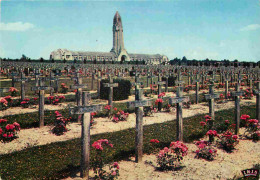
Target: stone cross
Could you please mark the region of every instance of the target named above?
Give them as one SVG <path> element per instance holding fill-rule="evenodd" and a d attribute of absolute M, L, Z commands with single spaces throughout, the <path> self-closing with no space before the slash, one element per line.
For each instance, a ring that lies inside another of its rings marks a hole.
<path fill-rule="evenodd" d="M 87 88 L 87 85 L 86 84 L 82 84 L 82 77 L 81 79 L 80 74 L 79 72 L 76 73 L 76 77 L 73 77 L 71 78 L 76 80 L 76 84 L 70 86 L 71 89 L 77 89 L 76 96 L 76 100 L 77 106 L 80 106 L 82 102 L 82 88 Z M 81 118 L 81 116 L 78 116 L 78 122 L 80 122 Z"/>
<path fill-rule="evenodd" d="M 204 87 L 205 81 L 207 78 L 207 73 L 203 72 L 201 75 L 202 83 L 203 88 Z"/>
<path fill-rule="evenodd" d="M 225 82 L 225 99 L 228 99 L 228 94 L 229 82 L 230 78 L 229 78 L 228 74 L 225 74 L 225 78 L 224 76 Z"/>
<path fill-rule="evenodd" d="M 99 99 L 100 97 L 100 85 L 101 87 L 100 83 L 102 78 L 101 73 L 102 72 L 98 71 L 97 84 L 97 94 Z"/>
<path fill-rule="evenodd" d="M 192 77 L 192 72 L 189 71 L 188 74 L 188 85 L 190 85 L 192 80 L 191 81 Z"/>
<path fill-rule="evenodd" d="M 44 84 L 43 79 L 39 79 L 39 86 L 33 87 L 30 89 L 33 91 L 38 91 L 39 93 L 39 126 L 40 128 L 44 127 L 44 104 L 45 90 L 49 90 L 53 88 L 52 87 L 44 86 Z"/>
<path fill-rule="evenodd" d="M 81 105 L 82 99 L 82 88 L 87 88 L 87 85 L 82 84 L 82 77 L 81 77 L 79 72 L 77 72 L 76 75 L 76 77 L 72 77 L 71 79 L 76 81 L 76 83 L 75 84 L 70 86 L 71 89 L 77 89 L 76 97 L 76 101 L 78 106 Z"/>
<path fill-rule="evenodd" d="M 142 161 L 143 153 L 143 107 L 146 106 L 151 106 L 151 104 L 152 104 L 150 100 L 143 100 L 143 91 L 142 89 L 138 89 L 136 85 L 135 94 L 135 101 L 128 102 L 127 105 L 129 107 L 135 107 L 136 121 L 136 130 L 135 145 L 136 149 L 135 150 L 135 160 L 136 162 L 140 162 Z"/>
<path fill-rule="evenodd" d="M 29 81 L 29 78 L 26 78 L 23 72 L 21 70 L 21 76 L 22 77 L 13 79 L 17 82 L 21 82 L 21 100 L 25 99 L 25 82 Z"/>
<path fill-rule="evenodd" d="M 152 75 L 154 74 L 152 73 L 150 73 L 147 77 L 147 87 L 149 87 L 149 79 L 151 79 L 151 83 L 153 86 L 153 78 L 157 76 Z"/>
<path fill-rule="evenodd" d="M 259 120 L 260 120 L 260 83 L 258 80 L 257 85 L 257 86 L 255 90 L 254 89 L 254 93 L 256 96 L 256 119 Z"/>
<path fill-rule="evenodd" d="M 110 83 L 104 83 L 104 87 L 109 87 L 109 92 L 108 105 L 111 105 L 110 112 L 111 113 L 113 109 L 113 89 L 114 87 L 118 87 L 118 83 L 113 83 L 113 78 L 110 77 L 112 76 L 108 76 L 109 82 Z"/>
<path fill-rule="evenodd" d="M 89 96 L 87 92 L 83 92 L 82 105 L 83 106 L 78 106 L 74 108 L 69 108 L 70 114 L 75 114 L 82 115 L 81 138 L 81 163 L 80 174 L 81 178 L 88 179 L 89 179 L 90 159 L 90 126 L 91 116 L 91 112 L 95 112 L 103 110 L 102 109 L 102 105 L 89 105 L 88 99 L 88 95 Z"/>
<path fill-rule="evenodd" d="M 166 77 L 165 86 L 165 92 L 168 92 L 168 85 L 169 81 L 168 83 L 169 75 L 169 74 L 164 75 L 165 79 Z"/>
<path fill-rule="evenodd" d="M 214 92 L 214 84 L 210 84 L 212 85 L 209 85 L 209 94 L 205 94 L 205 99 L 209 101 L 209 115 L 211 116 L 211 120 L 209 122 L 209 129 L 210 131 L 213 127 L 214 122 L 215 118 L 215 105 L 214 100 L 218 98 L 219 98 L 219 94 L 215 93 Z M 210 136 L 210 142 L 213 142 L 214 138 L 213 136 Z"/>
<path fill-rule="evenodd" d="M 242 91 L 240 91 L 240 86 L 239 81 L 236 85 L 236 91 L 232 92 L 231 94 L 234 98 L 235 96 L 235 124 L 236 122 L 235 133 L 237 134 L 239 133 L 240 119 L 240 96 L 241 96 L 245 93 Z"/>
<path fill-rule="evenodd" d="M 39 79 L 41 75 L 42 77 L 42 75 L 39 71 L 39 69 L 34 69 L 34 74 L 33 74 L 35 77 L 35 86 L 39 86 Z M 35 93 L 39 93 L 37 90 Z"/>
<path fill-rule="evenodd" d="M 177 86 L 180 86 L 185 83 L 184 82 L 182 79 L 181 71 L 179 71 L 178 74 L 178 78 L 175 85 L 177 84 Z"/>
<path fill-rule="evenodd" d="M 92 72 L 91 77 L 92 75 L 91 82 L 91 90 L 95 89 L 94 88 L 94 83 L 95 77 L 95 73 Z"/>
<path fill-rule="evenodd" d="M 54 89 L 55 93 L 58 93 L 58 89 L 59 85 L 58 80 L 60 79 L 57 77 L 62 75 L 62 74 L 56 70 L 55 69 L 55 73 L 54 74 L 57 80 L 55 81 L 55 85 Z"/>
<path fill-rule="evenodd" d="M 250 92 L 252 92 L 252 83 L 254 78 L 250 75 L 248 78 L 249 84 Z"/>
<path fill-rule="evenodd" d="M 189 97 L 187 96 L 183 96 L 183 87 L 178 87 L 177 90 L 176 96 L 177 94 L 177 96 L 173 98 L 169 98 L 169 104 L 171 104 L 171 105 L 175 103 L 177 104 L 177 115 L 176 113 L 177 119 L 176 125 L 177 133 L 177 140 L 179 141 L 183 141 L 183 126 L 182 109 L 182 104 L 183 102 L 187 102 L 189 101 Z"/>
<path fill-rule="evenodd" d="M 52 72 L 53 71 L 50 71 L 49 78 L 44 79 L 47 80 L 51 81 L 50 82 L 50 86 L 53 87 L 54 86 L 54 82 L 58 81 L 58 79 L 56 76 L 55 78 Z M 53 96 L 54 88 L 53 88 L 51 89 L 50 90 L 50 96 Z M 56 82 L 55 84 L 57 84 Z"/>
<path fill-rule="evenodd" d="M 196 74 L 196 78 L 194 79 L 195 85 L 195 95 L 196 99 L 195 97 L 196 101 L 196 104 L 200 103 L 199 102 L 199 85 L 200 79 L 198 74 Z"/>
<path fill-rule="evenodd" d="M 160 74 L 158 74 L 158 83 L 157 81 L 158 87 L 158 95 L 161 94 L 162 90 L 161 89 L 162 86 L 166 84 L 166 82 L 161 80 L 163 79 L 162 78 Z"/>
<path fill-rule="evenodd" d="M 137 72 L 135 75 L 135 83 L 132 83 L 133 86 L 135 86 L 135 89 L 138 89 L 141 84 L 142 86 L 142 83 L 140 81 L 139 75 L 140 76 Z"/>
<path fill-rule="evenodd" d="M 18 74 L 17 72 L 12 72 L 9 74 L 12 78 L 12 87 L 15 87 L 15 76 L 19 75 Z"/>

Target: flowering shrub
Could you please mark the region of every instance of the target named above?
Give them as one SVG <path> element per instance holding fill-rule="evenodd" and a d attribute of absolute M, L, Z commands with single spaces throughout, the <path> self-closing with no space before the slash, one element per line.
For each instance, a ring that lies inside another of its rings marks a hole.
<path fill-rule="evenodd" d="M 218 103 L 224 103 L 225 101 L 225 96 L 222 94 L 219 95 Z"/>
<path fill-rule="evenodd" d="M 15 122 L 12 124 L 7 124 L 7 120 L 5 119 L 0 119 L 0 141 L 7 142 L 9 142 L 17 138 L 18 138 L 17 133 L 19 130 L 20 132 L 20 125 L 16 122 Z"/>
<path fill-rule="evenodd" d="M 187 85 L 189 86 L 185 86 L 184 91 L 184 92 L 189 93 L 190 90 L 192 90 L 192 85 Z"/>
<path fill-rule="evenodd" d="M 157 156 L 157 163 L 159 166 L 160 170 L 164 170 L 171 169 L 175 168 L 180 167 L 180 161 L 183 160 L 183 156 L 186 156 L 187 154 L 188 149 L 186 145 L 179 141 L 175 141 L 177 142 L 171 142 L 170 147 L 164 147 L 164 149 L 160 150 L 159 154 Z"/>
<path fill-rule="evenodd" d="M 52 131 L 54 134 L 60 136 L 58 135 L 63 135 L 64 133 L 68 131 L 68 129 L 66 127 L 67 123 L 71 120 L 71 116 L 70 118 L 65 118 L 57 111 L 55 111 L 56 118 L 55 122 L 55 126 L 52 130 Z"/>
<path fill-rule="evenodd" d="M 103 108 L 105 109 L 105 114 L 110 118 L 114 117 L 113 116 L 113 114 L 110 114 L 110 113 L 112 106 L 111 105 L 107 105 Z"/>
<path fill-rule="evenodd" d="M 32 98 L 32 103 L 33 105 L 37 105 L 38 103 L 38 99 L 39 98 L 36 97 Z"/>
<path fill-rule="evenodd" d="M 21 106 L 24 108 L 28 108 L 30 104 L 29 101 L 31 100 L 28 98 L 24 98 L 26 99 L 23 99 L 22 103 L 21 101 Z"/>
<path fill-rule="evenodd" d="M 65 83 L 61 83 L 61 93 L 66 94 L 68 92 L 68 88 Z"/>
<path fill-rule="evenodd" d="M 18 92 L 18 90 L 16 88 L 12 87 L 10 87 L 9 90 L 10 93 L 11 91 L 11 96 L 17 96 Z"/>
<path fill-rule="evenodd" d="M 250 116 L 245 114 L 242 114 L 240 118 L 241 120 L 240 125 L 241 127 L 245 127 L 249 118 L 250 118 Z"/>
<path fill-rule="evenodd" d="M 10 106 L 13 100 L 12 99 L 12 95 L 11 97 L 10 95 L 3 98 L 7 100 L 5 101 L 7 101 L 9 106 Z"/>
<path fill-rule="evenodd" d="M 65 99 L 65 96 L 49 96 L 48 99 L 50 103 L 50 104 L 57 105 Z"/>
<path fill-rule="evenodd" d="M 104 168 L 104 164 L 105 165 L 103 160 L 104 156 L 104 154 L 102 153 L 104 149 L 104 147 L 109 147 L 113 148 L 113 144 L 109 143 L 110 142 L 106 139 L 102 139 L 95 141 L 92 145 L 92 146 L 96 151 L 94 158 L 93 164 L 93 168 L 95 175 L 94 179 L 103 179 L 110 180 L 117 179 L 119 175 L 119 166 L 117 162 L 114 162 L 111 166 L 110 164 L 108 173 Z"/>
<path fill-rule="evenodd" d="M 248 138 L 254 140 L 252 141 L 257 141 L 259 140 L 260 132 L 260 124 L 258 120 L 256 119 L 249 119 L 248 121 L 247 119 L 246 125 L 246 129 L 245 136 Z"/>
<path fill-rule="evenodd" d="M 205 83 L 204 85 L 200 85 L 199 90 L 209 89 L 208 88 L 208 87 Z"/>
<path fill-rule="evenodd" d="M 96 112 L 92 112 L 91 115 L 90 126 L 93 126 L 95 122 L 94 121 L 94 116 L 98 115 L 97 114 Z"/>
<path fill-rule="evenodd" d="M 126 121 L 129 115 L 129 113 L 125 113 L 124 111 L 120 110 L 117 111 L 117 108 L 113 108 L 115 109 L 113 110 L 117 112 L 113 114 L 112 122 L 113 120 L 113 122 Z"/>
<path fill-rule="evenodd" d="M 158 107 L 158 111 L 161 111 L 163 102 L 163 99 L 159 98 L 155 101 L 155 105 L 159 106 Z"/>
<path fill-rule="evenodd" d="M 228 152 L 232 152 L 233 149 L 235 149 L 235 147 L 239 142 L 238 137 L 237 135 L 233 135 L 230 131 L 227 131 L 225 132 L 219 136 L 219 138 L 218 145 L 222 148 Z"/>
<path fill-rule="evenodd" d="M 224 83 L 219 83 L 216 87 L 217 89 L 222 88 L 224 88 Z"/>
<path fill-rule="evenodd" d="M 4 110 L 8 108 L 8 101 L 4 98 L 0 98 L 0 110 Z"/>
<path fill-rule="evenodd" d="M 247 88 L 249 89 L 246 89 L 244 95 L 243 93 L 243 98 L 246 99 L 252 99 L 254 95 L 253 94 L 251 88 Z"/>
<path fill-rule="evenodd" d="M 208 160 L 214 160 L 214 158 L 215 158 L 217 154 L 217 150 L 213 148 L 211 144 L 207 141 L 198 141 L 195 143 L 198 148 L 198 150 L 196 150 L 196 154 L 195 158 L 202 158 Z"/>

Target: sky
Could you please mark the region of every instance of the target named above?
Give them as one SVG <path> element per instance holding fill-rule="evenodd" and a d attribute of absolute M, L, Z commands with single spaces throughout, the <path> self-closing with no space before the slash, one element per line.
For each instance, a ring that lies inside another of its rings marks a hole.
<path fill-rule="evenodd" d="M 224 59 L 244 61 L 260 61 L 260 0 L 182 0 L 160 1 L 97 1 L 33 0 L 28 1 L 16 0 L 0 0 L 0 57 L 5 58 L 20 58 L 23 54 L 32 59 L 38 59 L 41 57 L 48 60 L 51 52 L 60 48 L 77 51 L 94 51 L 109 52 L 112 47 L 112 28 L 114 16 L 117 10 L 122 17 L 125 47 L 128 53 L 161 54 L 168 56 L 169 59 L 186 57 L 188 59 L 205 59 L 222 60 Z"/>

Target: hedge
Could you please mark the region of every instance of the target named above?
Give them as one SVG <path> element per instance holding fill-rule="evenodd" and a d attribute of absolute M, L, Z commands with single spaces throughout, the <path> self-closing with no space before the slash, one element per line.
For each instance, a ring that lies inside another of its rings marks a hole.
<path fill-rule="evenodd" d="M 130 95 L 131 88 L 132 86 L 130 81 L 129 80 L 119 79 L 114 79 L 113 81 L 114 83 L 118 83 L 118 87 L 113 88 L 113 101 L 123 100 L 128 99 L 128 98 L 131 94 Z M 108 81 L 106 78 L 105 80 L 101 80 L 100 94 L 100 98 L 108 100 L 109 94 L 109 88 L 103 86 L 103 83 L 108 83 Z"/>

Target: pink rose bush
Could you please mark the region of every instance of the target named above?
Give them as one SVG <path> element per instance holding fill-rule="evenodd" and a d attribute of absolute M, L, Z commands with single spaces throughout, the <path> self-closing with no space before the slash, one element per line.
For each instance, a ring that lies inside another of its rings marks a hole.
<path fill-rule="evenodd" d="M 120 110 L 118 112 L 113 115 L 112 121 L 118 123 L 116 122 L 122 121 L 126 121 L 128 119 L 129 113 L 125 113 L 124 111 Z"/>
<path fill-rule="evenodd" d="M 201 158 L 212 161 L 216 157 L 217 153 L 217 150 L 213 148 L 213 146 L 207 141 L 198 141 L 194 144 L 198 147 L 198 150 L 196 150 L 196 154 L 195 158 Z"/>
<path fill-rule="evenodd" d="M 64 101 L 65 97 L 66 96 L 61 96 L 63 95 L 59 96 L 49 96 L 48 99 L 50 103 L 50 104 L 57 105 L 62 102 Z"/>
<path fill-rule="evenodd" d="M 163 99 L 159 98 L 155 101 L 155 105 L 159 106 L 158 107 L 158 111 L 161 111 L 163 103 Z M 161 95 L 160 97 L 162 97 Z"/>
<path fill-rule="evenodd" d="M 113 144 L 110 143 L 109 140 L 105 139 L 101 139 L 96 141 L 92 144 L 92 146 L 96 152 L 94 157 L 93 168 L 95 175 L 94 179 L 105 179 L 110 180 L 117 179 L 119 175 L 119 170 L 120 168 L 118 163 L 116 162 L 115 162 L 111 165 L 109 165 L 109 169 L 107 172 L 104 168 L 105 163 L 104 162 L 103 158 L 104 156 L 103 152 L 104 148 L 113 148 Z"/>
<path fill-rule="evenodd" d="M 52 131 L 54 134 L 60 136 L 58 135 L 62 135 L 69 130 L 67 128 L 66 126 L 71 119 L 71 117 L 67 118 L 64 118 L 60 112 L 59 111 L 55 111 L 56 120 L 55 121 L 55 125 L 53 129 L 52 130 Z"/>
<path fill-rule="evenodd" d="M 170 146 L 169 147 L 165 147 L 161 150 L 159 152 L 157 156 L 157 163 L 159 167 L 160 170 L 166 170 L 170 169 L 179 168 L 181 165 L 181 160 L 183 160 L 183 157 L 187 155 L 188 148 L 184 143 L 180 141 L 175 141 L 177 142 L 171 142 Z"/>
<path fill-rule="evenodd" d="M 228 152 L 232 152 L 235 148 L 235 146 L 239 143 L 238 136 L 233 134 L 233 133 L 228 130 L 229 131 L 224 132 L 223 134 L 219 135 L 219 141 L 218 139 L 217 143 L 219 146 L 220 147 Z"/>
<path fill-rule="evenodd" d="M 259 120 L 255 119 L 248 119 L 246 122 L 246 128 L 245 137 L 249 139 L 252 139 L 254 141 L 258 141 L 260 136 L 260 125 Z"/>
<path fill-rule="evenodd" d="M 66 94 L 68 92 L 68 88 L 65 83 L 61 83 L 61 93 Z"/>
<path fill-rule="evenodd" d="M 11 91 L 11 96 L 17 96 L 18 94 L 18 90 L 16 88 L 12 87 L 10 87 L 9 90 L 10 93 Z"/>
<path fill-rule="evenodd" d="M 251 88 L 247 88 L 244 92 L 246 93 L 243 94 L 243 98 L 246 99 L 252 99 L 253 97 L 254 96 Z"/>
<path fill-rule="evenodd" d="M 20 124 L 16 122 L 15 122 L 12 124 L 7 124 L 8 120 L 4 119 L 0 119 L 0 141 L 5 142 L 9 142 L 17 138 L 18 138 L 17 132 L 20 131 Z"/>

